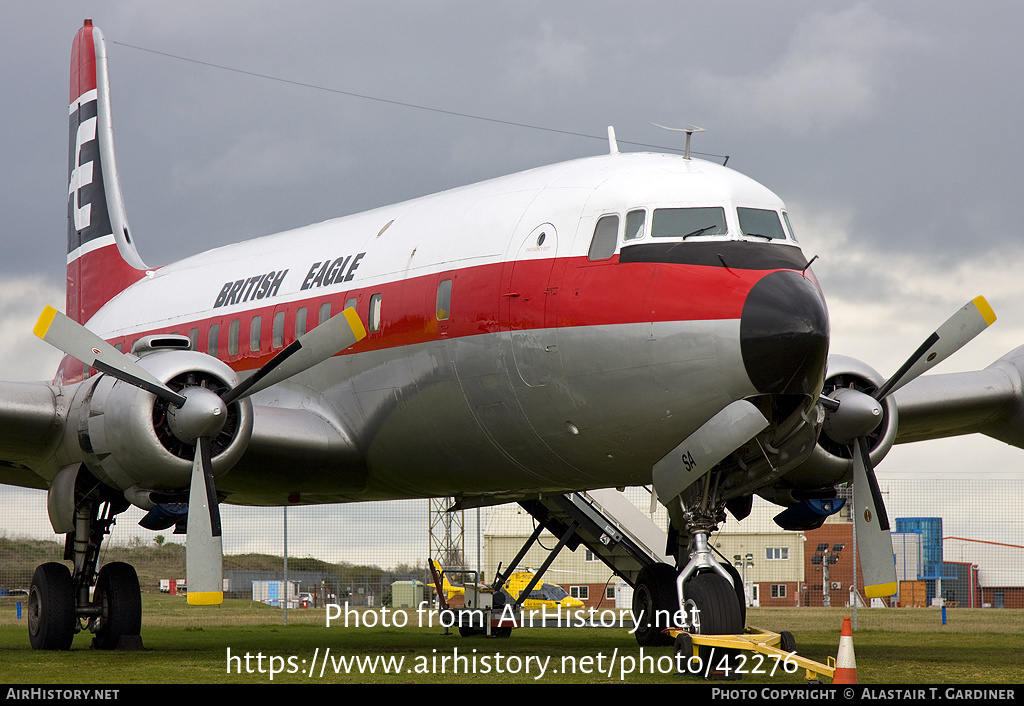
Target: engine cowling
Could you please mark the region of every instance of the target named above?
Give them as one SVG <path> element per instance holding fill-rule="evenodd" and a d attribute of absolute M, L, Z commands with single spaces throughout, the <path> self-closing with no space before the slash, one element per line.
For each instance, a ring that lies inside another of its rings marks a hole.
<path fill-rule="evenodd" d="M 830 429 L 829 414 L 827 410 L 825 422 L 814 449 L 805 462 L 785 476 L 787 482 L 799 487 L 812 488 L 823 488 L 851 480 L 853 469 L 851 442 L 847 439 L 836 440 L 833 436 L 842 434 Z M 863 362 L 846 356 L 830 355 L 828 359 L 826 377 L 822 393 L 826 396 L 833 396 L 837 389 L 847 388 L 868 394 L 874 392 L 885 380 L 879 373 Z M 894 445 L 898 426 L 898 413 L 894 398 L 890 396 L 878 403 L 882 410 L 881 421 L 867 436 L 871 464 L 878 465 Z"/>
<path fill-rule="evenodd" d="M 175 433 L 167 402 L 146 391 L 104 374 L 90 386 L 83 385 L 75 404 L 78 424 L 69 425 L 69 434 L 76 434 L 75 442 L 85 456 L 85 464 L 100 481 L 126 493 L 135 504 L 145 507 L 147 492 L 187 493 L 193 466 L 194 445 L 181 440 Z M 203 386 L 219 394 L 239 383 L 239 376 L 224 363 L 206 354 L 184 350 L 159 350 L 143 355 L 138 364 L 163 381 L 174 391 L 182 392 L 192 387 Z M 223 476 L 239 459 L 250 441 L 253 422 L 252 404 L 247 397 L 227 405 L 224 427 L 211 441 L 212 468 L 215 477 Z"/>

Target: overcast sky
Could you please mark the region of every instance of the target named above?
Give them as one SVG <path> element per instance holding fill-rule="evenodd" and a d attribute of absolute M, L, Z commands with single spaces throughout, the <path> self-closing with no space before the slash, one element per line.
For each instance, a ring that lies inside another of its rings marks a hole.
<path fill-rule="evenodd" d="M 344 92 L 603 138 L 613 124 L 624 151 L 634 142 L 678 147 L 678 137 L 650 125 L 699 125 L 708 130 L 694 137 L 694 150 L 730 156 L 728 165 L 762 182 L 787 202 L 796 231 L 829 299 L 833 351 L 861 358 L 887 376 L 954 310 L 978 294 L 987 295 L 1000 321 L 936 372 L 983 367 L 1024 341 L 1024 242 L 1022 210 L 1024 58 L 1018 35 L 1024 24 L 1024 4 L 1017 2 L 653 2 L 183 2 L 10 0 L 3 5 L 8 29 L 0 46 L 0 91 L 6 98 L 0 129 L 3 163 L 0 277 L 0 361 L 7 379 L 49 379 L 58 358 L 29 333 L 43 304 L 62 305 L 66 229 L 68 68 L 71 39 L 88 15 L 108 38 L 117 157 L 129 221 L 142 258 L 153 267 L 217 246 L 548 163 L 606 152 L 607 142 L 354 98 Z M 995 441 L 963 439 L 894 450 L 879 473 L 960 477 L 980 470 L 1019 478 L 1024 451 L 1007 450 Z M 288 83 L 217 68 L 209 64 L 285 79 Z"/>

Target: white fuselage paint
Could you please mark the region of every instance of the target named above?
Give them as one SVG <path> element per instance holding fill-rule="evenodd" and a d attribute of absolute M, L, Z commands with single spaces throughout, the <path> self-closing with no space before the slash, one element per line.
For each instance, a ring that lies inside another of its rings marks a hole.
<path fill-rule="evenodd" d="M 735 205 L 783 210 L 783 203 L 763 186 L 724 167 L 670 155 L 616 154 L 550 166 L 206 252 L 153 271 L 110 301 L 87 324 L 109 341 L 154 332 L 187 332 L 199 322 L 218 321 L 225 330 L 232 319 L 262 307 L 294 308 L 316 297 L 357 291 L 359 315 L 366 321 L 371 293 L 416 278 L 455 278 L 451 319 L 464 327 L 474 308 L 510 318 L 498 323 L 480 321 L 480 333 L 430 337 L 343 354 L 254 397 L 258 419 L 260 406 L 310 408 L 347 434 L 364 454 L 365 468 L 339 468 L 334 479 L 320 469 L 280 468 L 288 483 L 261 472 L 247 473 L 245 460 L 217 484 L 233 502 L 278 504 L 288 492 L 301 492 L 303 502 L 531 492 L 649 483 L 652 463 L 731 401 L 756 392 L 745 372 L 739 345 L 739 319 L 645 320 L 640 302 L 633 303 L 629 320 L 581 325 L 558 317 L 573 308 L 570 276 L 560 261 L 584 262 L 598 218 L 643 208 L 650 214 L 655 207 L 723 206 L 729 215 L 729 235 L 680 241 L 744 241 L 735 224 Z M 242 281 L 250 291 L 257 274 L 288 271 L 275 294 L 261 299 L 241 291 L 233 303 L 213 308 L 226 283 Z M 348 281 L 302 289 L 314 279 L 317 265 L 364 253 Z M 514 313 L 530 296 L 543 297 L 549 308 L 529 328 L 517 328 Z M 495 278 L 485 287 L 471 293 L 460 290 L 459 274 L 475 268 L 491 268 Z M 527 281 L 516 281 L 517 267 L 542 261 Z M 380 306 L 385 336 L 391 321 L 386 297 Z M 257 366 L 240 361 L 231 365 L 243 373 Z M 310 325 L 316 324 L 316 308 L 309 308 Z M 797 248 L 786 239 L 773 247 Z M 243 327 L 240 346 L 249 344 Z"/>

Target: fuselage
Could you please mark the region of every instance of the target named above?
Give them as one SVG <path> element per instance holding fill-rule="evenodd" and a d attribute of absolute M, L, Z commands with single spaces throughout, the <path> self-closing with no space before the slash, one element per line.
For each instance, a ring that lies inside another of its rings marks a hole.
<path fill-rule="evenodd" d="M 151 272 L 107 303 L 87 325 L 126 352 L 143 334 L 176 333 L 190 336 L 195 349 L 216 356 L 244 376 L 324 318 L 353 305 L 369 331 L 367 339 L 304 374 L 254 396 L 256 407 L 301 407 L 314 411 L 349 436 L 363 460 L 328 474 L 297 462 L 274 478 L 247 472 L 245 458 L 217 487 L 244 502 L 270 502 L 283 492 L 310 502 L 450 495 L 495 495 L 650 483 L 651 465 L 728 403 L 745 397 L 797 390 L 788 372 L 775 382 L 755 350 L 763 317 L 749 302 L 753 288 L 781 270 L 788 278 L 774 298 L 821 298 L 779 198 L 757 182 L 719 165 L 664 154 L 613 154 L 549 166 L 202 253 Z M 80 379 L 82 364 L 65 358 L 57 382 Z M 827 343 L 827 324 L 812 322 Z M 817 394 L 813 372 L 804 393 Z"/>

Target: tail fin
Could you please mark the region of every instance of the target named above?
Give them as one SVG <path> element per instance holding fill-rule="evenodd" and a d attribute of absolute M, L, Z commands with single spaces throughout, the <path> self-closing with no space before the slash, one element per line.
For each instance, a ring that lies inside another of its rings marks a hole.
<path fill-rule="evenodd" d="M 75 37 L 72 48 L 69 117 L 69 180 L 67 250 L 66 315 L 80 323 L 85 323 L 108 301 L 125 288 L 143 277 L 147 268 L 137 253 L 129 232 L 114 156 L 107 59 L 103 34 L 87 19 Z"/>

